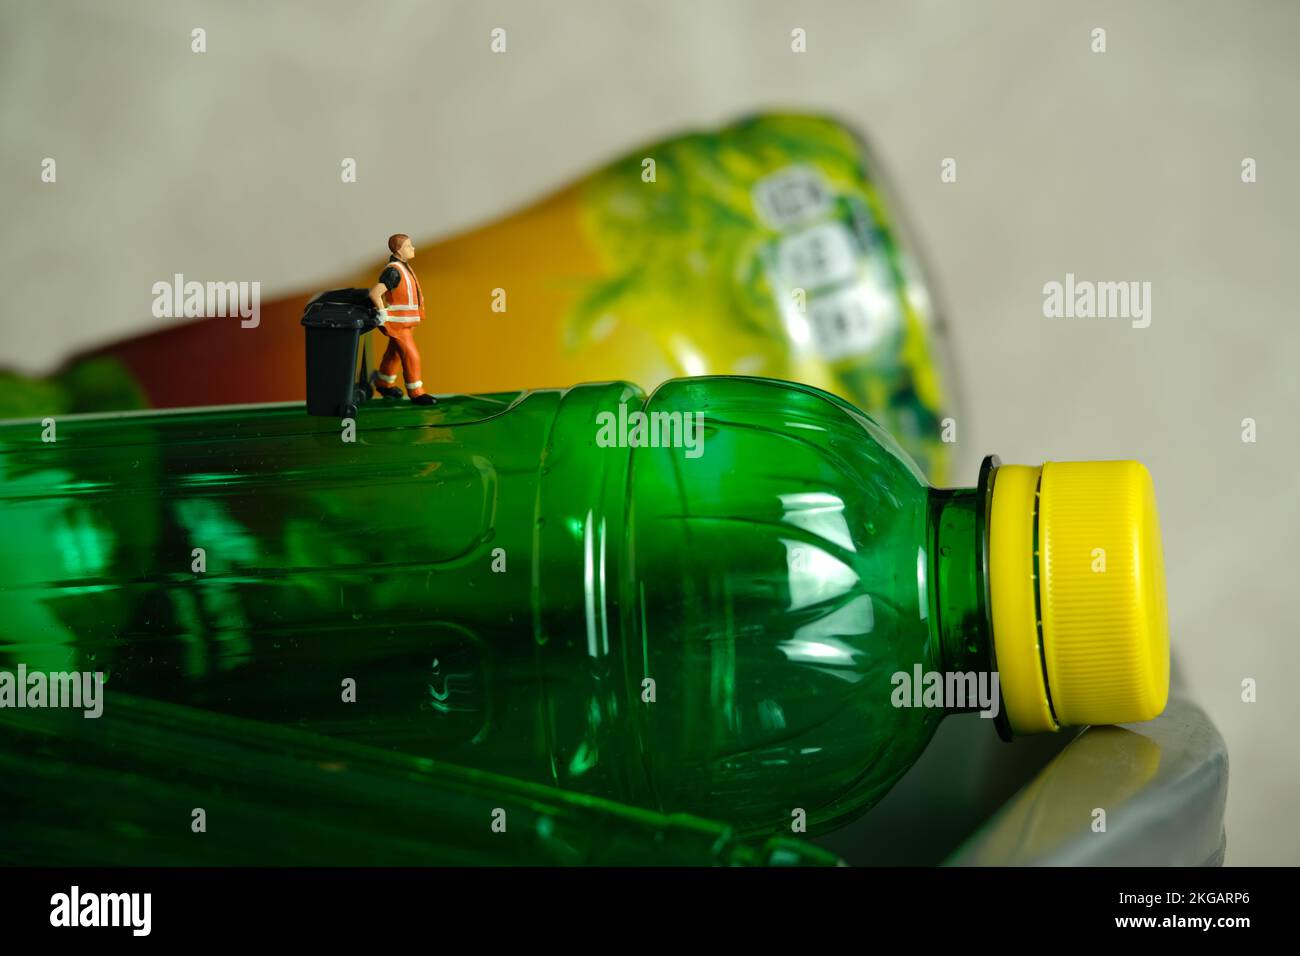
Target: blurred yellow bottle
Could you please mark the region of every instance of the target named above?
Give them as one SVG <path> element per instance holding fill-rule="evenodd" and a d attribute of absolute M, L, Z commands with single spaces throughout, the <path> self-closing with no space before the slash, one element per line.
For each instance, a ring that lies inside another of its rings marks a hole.
<path fill-rule="evenodd" d="M 763 113 L 714 132 L 683 135 L 638 149 L 523 211 L 438 243 L 425 243 L 413 226 L 395 221 L 393 227 L 413 233 L 428 316 L 416 331 L 427 389 L 437 392 L 477 393 L 559 386 L 586 380 L 633 380 L 650 390 L 670 377 L 740 373 L 798 381 L 838 394 L 873 416 L 897 438 L 935 484 L 946 483 L 947 465 L 941 420 L 953 412 L 944 363 L 942 325 L 883 189 L 874 159 L 859 135 L 835 120 L 809 115 Z M 166 407 L 303 399 L 303 334 L 297 320 L 314 289 L 265 305 L 256 330 L 226 317 L 204 319 L 97 351 L 98 364 L 77 363 L 33 389 L 0 389 L 0 416 L 145 406 Z M 326 288 L 374 286 L 383 258 L 321 284 Z M 385 343 L 369 335 L 369 368 Z M 200 375 L 177 375 L 180 368 L 200 369 Z"/>

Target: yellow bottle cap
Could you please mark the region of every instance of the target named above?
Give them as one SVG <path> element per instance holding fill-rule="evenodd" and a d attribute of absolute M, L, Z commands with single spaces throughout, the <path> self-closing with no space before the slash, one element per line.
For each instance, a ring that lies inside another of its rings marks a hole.
<path fill-rule="evenodd" d="M 1013 731 L 1020 734 L 1054 731 L 1063 726 L 1135 722 L 1156 718 L 1167 704 L 1169 679 L 1169 643 L 1163 561 L 1154 491 L 1149 472 L 1137 461 L 1045 463 L 1042 467 L 1000 466 L 995 475 L 989 527 L 990 598 L 996 658 L 1007 717 Z"/>

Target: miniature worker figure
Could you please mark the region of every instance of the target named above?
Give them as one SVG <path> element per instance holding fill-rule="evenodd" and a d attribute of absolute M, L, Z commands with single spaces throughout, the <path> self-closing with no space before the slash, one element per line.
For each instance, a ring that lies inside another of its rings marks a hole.
<path fill-rule="evenodd" d="M 377 283 L 368 293 L 379 315 L 379 329 L 388 339 L 388 345 L 373 379 L 377 391 L 386 397 L 401 398 L 402 392 L 397 385 L 397 371 L 400 366 L 411 402 L 421 405 L 433 405 L 437 399 L 424 391 L 420 368 L 420 358 L 414 338 L 414 329 L 424 316 L 423 295 L 417 278 L 409 263 L 416 253 L 407 234 L 394 234 L 388 240 L 390 258 Z"/>

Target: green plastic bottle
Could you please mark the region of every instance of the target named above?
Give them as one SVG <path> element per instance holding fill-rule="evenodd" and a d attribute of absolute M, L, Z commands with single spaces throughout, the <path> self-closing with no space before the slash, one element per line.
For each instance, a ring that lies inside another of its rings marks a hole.
<path fill-rule="evenodd" d="M 668 815 L 410 755 L 381 750 L 284 727 L 117 694 L 108 713 L 98 719 L 50 709 L 0 709 L 0 865 L 85 866 L 238 865 L 575 865 L 830 866 L 840 862 L 834 854 L 787 835 L 746 842 L 727 824 L 683 814 Z M 203 830 L 196 835 L 194 808 L 203 809 Z"/>
<path fill-rule="evenodd" d="M 649 397 L 629 383 L 444 398 L 433 408 L 371 402 L 352 423 L 306 417 L 300 404 L 71 418 L 0 425 L 1 666 L 108 672 L 106 715 L 117 691 L 273 722 L 670 812 L 696 812 L 752 832 L 821 831 L 869 807 L 909 768 L 947 712 L 996 710 L 1003 733 L 1049 731 L 1068 724 L 1150 719 L 1165 706 L 1169 647 L 1152 481 L 1137 462 L 1002 466 L 988 458 L 976 488 L 933 490 L 888 434 L 848 403 L 809 386 L 741 376 L 669 380 Z M 933 695 L 934 675 L 985 675 L 992 700 Z"/>

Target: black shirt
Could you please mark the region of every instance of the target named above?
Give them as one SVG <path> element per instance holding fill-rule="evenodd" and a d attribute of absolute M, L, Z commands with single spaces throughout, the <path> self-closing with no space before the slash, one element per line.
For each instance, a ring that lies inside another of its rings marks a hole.
<path fill-rule="evenodd" d="M 390 292 L 398 286 L 401 280 L 401 277 L 398 269 L 390 265 L 384 269 L 379 278 L 379 282 L 386 286 Z M 389 263 L 402 261 L 395 255 L 390 255 Z"/>

